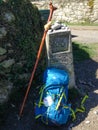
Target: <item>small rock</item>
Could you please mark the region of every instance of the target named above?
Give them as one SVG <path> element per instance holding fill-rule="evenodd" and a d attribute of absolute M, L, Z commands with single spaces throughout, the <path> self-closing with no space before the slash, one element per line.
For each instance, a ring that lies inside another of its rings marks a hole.
<path fill-rule="evenodd" d="M 4 55 L 7 51 L 7 50 L 1 47 L 0 48 L 0 55 Z"/>
<path fill-rule="evenodd" d="M 98 111 L 94 111 L 94 114 L 98 115 Z"/>
<path fill-rule="evenodd" d="M 11 59 L 3 61 L 0 65 L 1 65 L 5 68 L 8 68 L 12 66 L 15 62 L 15 60 L 14 59 Z"/>
<path fill-rule="evenodd" d="M 96 75 L 96 79 L 98 79 L 98 70 L 97 68 L 95 75 Z"/>
<path fill-rule="evenodd" d="M 50 27 L 52 28 L 50 29 L 56 30 L 61 28 L 61 24 L 60 23 L 56 23 Z"/>
<path fill-rule="evenodd" d="M 61 29 L 65 29 L 67 28 L 63 26 L 62 28 L 61 26 Z"/>
<path fill-rule="evenodd" d="M 23 73 L 25 74 L 20 74 L 19 77 L 19 79 L 23 80 L 24 78 L 25 80 L 30 78 L 30 74 L 28 73 Z"/>
<path fill-rule="evenodd" d="M 14 108 L 15 108 L 15 105 L 13 104 L 10 105 Z"/>
<path fill-rule="evenodd" d="M 10 12 L 5 12 L 3 17 L 5 21 L 10 22 L 14 21 L 15 20 L 15 16 Z"/>
<path fill-rule="evenodd" d="M 10 49 L 12 50 L 8 50 L 9 55 L 10 54 L 14 52 L 14 50 Z"/>
<path fill-rule="evenodd" d="M 73 123 L 69 125 L 68 130 L 72 130 L 72 127 L 75 125 Z"/>
<path fill-rule="evenodd" d="M 8 96 L 10 93 L 13 86 L 13 83 L 10 82 L 6 80 L 2 80 L 4 81 L 0 81 L 0 103 L 2 103 L 8 100 Z"/>
<path fill-rule="evenodd" d="M 4 55 L 0 56 L 0 62 L 6 59 L 7 57 L 7 55 Z"/>
<path fill-rule="evenodd" d="M 87 124 L 89 124 L 91 122 L 88 120 L 84 122 Z"/>
<path fill-rule="evenodd" d="M 12 47 L 11 43 L 7 43 L 6 46 L 7 47 L 11 48 Z"/>
<path fill-rule="evenodd" d="M 1 40 L 5 35 L 6 37 L 7 32 L 5 27 L 0 27 L 0 36 Z"/>

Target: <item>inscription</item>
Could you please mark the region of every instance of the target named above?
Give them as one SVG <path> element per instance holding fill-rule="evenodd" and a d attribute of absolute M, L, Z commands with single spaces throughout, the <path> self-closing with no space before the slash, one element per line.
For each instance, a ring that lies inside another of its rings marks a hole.
<path fill-rule="evenodd" d="M 68 50 L 69 42 L 69 41 L 68 37 L 56 37 L 51 40 L 52 41 L 51 45 L 51 49 L 52 53 L 54 53 L 66 51 Z"/>

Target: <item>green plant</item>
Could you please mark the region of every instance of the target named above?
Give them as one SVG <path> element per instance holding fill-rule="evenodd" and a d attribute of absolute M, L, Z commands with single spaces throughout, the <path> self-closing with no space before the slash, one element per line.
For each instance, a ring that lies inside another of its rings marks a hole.
<path fill-rule="evenodd" d="M 96 0 L 89 0 L 88 3 L 89 8 L 90 6 L 91 12 L 92 12 L 94 5 L 94 1 Z"/>

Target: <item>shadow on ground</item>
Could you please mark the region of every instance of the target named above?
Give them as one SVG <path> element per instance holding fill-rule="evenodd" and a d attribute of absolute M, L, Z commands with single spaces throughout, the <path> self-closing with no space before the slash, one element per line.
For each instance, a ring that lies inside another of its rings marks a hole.
<path fill-rule="evenodd" d="M 79 37 L 76 35 L 71 35 L 72 38 Z"/>
<path fill-rule="evenodd" d="M 98 105 L 98 94 L 94 92 L 97 90 L 98 90 L 97 86 L 98 84 L 98 75 L 97 71 L 98 67 L 98 59 L 96 56 L 95 60 L 91 59 L 90 60 L 89 54 L 87 54 L 84 50 L 80 50 L 80 54 L 81 52 L 85 55 L 87 59 L 82 61 L 76 61 L 77 57 L 74 55 L 75 62 L 74 63 L 75 70 L 76 82 L 77 86 L 81 92 L 81 93 L 86 94 L 86 92 L 89 96 L 89 99 L 85 102 L 86 112 L 84 113 L 77 113 L 77 119 L 73 122 L 69 122 L 64 126 L 58 127 L 53 127 L 47 126 L 43 124 L 40 122 L 36 122 L 34 118 L 34 99 L 37 99 L 38 93 L 37 89 L 33 89 L 36 88 L 32 86 L 31 90 L 30 91 L 28 99 L 26 103 L 26 105 L 24 109 L 23 115 L 19 121 L 19 119 L 18 115 L 20 107 L 20 104 L 23 102 L 20 100 L 22 102 L 13 103 L 15 102 L 10 102 L 9 107 L 9 112 L 6 117 L 5 121 L 6 122 L 2 125 L 1 130 L 51 130 L 69 130 L 69 128 L 68 127 L 73 123 L 74 126 L 76 126 L 82 122 L 87 117 L 90 110 Z M 74 49 L 80 49 L 77 47 L 79 46 L 74 44 L 73 46 L 74 54 L 76 50 Z M 78 53 L 78 57 L 79 59 L 79 55 Z"/>
<path fill-rule="evenodd" d="M 75 122 L 73 122 L 74 126 L 77 126 L 78 125 L 87 118 L 89 112 L 98 105 L 98 57 L 95 57 L 91 59 L 88 53 L 87 53 L 83 50 L 81 49 L 80 51 L 79 50 L 79 48 L 77 44 L 74 44 L 73 47 L 74 52 L 75 54 L 74 57 L 74 61 L 76 61 L 80 59 L 82 61 L 75 62 L 74 64 L 75 70 L 76 82 L 77 86 L 81 92 L 81 93 L 85 95 L 86 94 L 88 94 L 89 98 L 87 100 L 85 104 L 86 110 L 86 112 L 85 113 L 81 113 L 77 114 L 77 118 Z M 74 51 L 78 51 L 77 50 L 82 54 L 79 54 L 75 53 L 76 52 Z M 93 120 L 95 118 L 94 116 Z M 96 124 L 98 123 L 96 122 L 95 122 Z"/>

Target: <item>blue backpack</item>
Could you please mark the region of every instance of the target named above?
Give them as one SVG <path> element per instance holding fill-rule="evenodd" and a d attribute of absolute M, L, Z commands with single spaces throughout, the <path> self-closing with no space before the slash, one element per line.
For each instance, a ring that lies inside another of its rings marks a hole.
<path fill-rule="evenodd" d="M 69 104 L 67 104 L 68 96 L 68 88 L 69 78 L 67 73 L 63 70 L 58 69 L 54 68 L 49 68 L 44 72 L 44 75 L 43 80 L 44 84 L 41 88 L 40 93 L 40 97 L 38 101 L 36 102 L 35 107 L 35 119 L 39 119 L 40 120 L 46 124 L 51 125 L 59 125 L 66 124 L 70 116 L 71 112 L 71 105 Z"/>
<path fill-rule="evenodd" d="M 81 102 L 80 107 L 74 110 L 71 108 L 71 104 L 68 104 L 68 88 L 69 78 L 67 73 L 63 70 L 58 69 L 54 68 L 49 68 L 44 72 L 44 76 L 43 80 L 44 84 L 41 88 L 40 93 L 40 97 L 38 101 L 36 101 L 35 106 L 35 119 L 40 120 L 46 124 L 49 125 L 57 125 L 57 126 L 65 124 L 72 115 L 73 120 L 76 119 L 76 117 L 75 113 L 80 112 L 85 112 L 85 109 L 84 104 L 86 100 L 88 97 L 89 96 L 85 95 Z"/>

